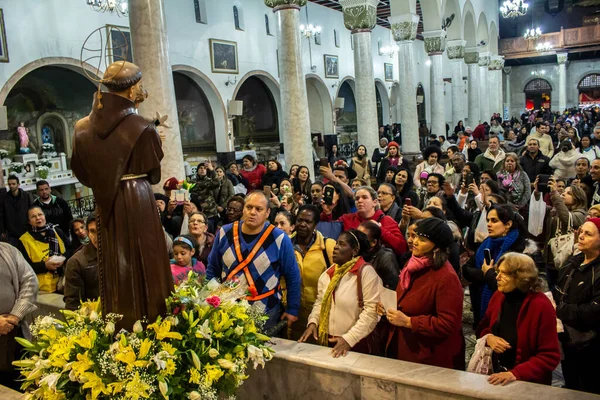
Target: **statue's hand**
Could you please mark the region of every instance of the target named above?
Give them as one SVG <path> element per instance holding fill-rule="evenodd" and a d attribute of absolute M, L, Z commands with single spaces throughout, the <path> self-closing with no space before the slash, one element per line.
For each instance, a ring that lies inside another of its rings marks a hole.
<path fill-rule="evenodd" d="M 170 129 L 170 126 L 167 124 L 166 123 L 167 118 L 168 120 L 168 115 L 166 114 L 161 116 L 159 112 L 156 112 L 155 122 L 154 120 L 154 122 L 157 127 L 160 126 Z"/>

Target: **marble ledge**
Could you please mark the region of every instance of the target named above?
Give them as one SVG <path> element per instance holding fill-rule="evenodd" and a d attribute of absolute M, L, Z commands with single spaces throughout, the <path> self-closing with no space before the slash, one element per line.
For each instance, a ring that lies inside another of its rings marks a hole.
<path fill-rule="evenodd" d="M 336 359 L 331 357 L 329 348 L 308 344 L 303 344 L 283 339 L 274 339 L 275 358 L 306 366 L 360 376 L 364 391 L 365 385 L 379 392 L 387 385 L 391 387 L 395 386 L 399 390 L 423 394 L 427 399 L 426 392 L 437 393 L 443 392 L 449 398 L 471 398 L 496 400 L 517 399 L 526 399 L 537 400 L 541 398 L 570 399 L 576 400 L 600 399 L 600 397 L 592 394 L 518 381 L 506 386 L 495 386 L 487 383 L 487 377 L 482 375 L 402 361 L 350 352 L 346 357 Z M 396 393 L 401 398 L 409 398 Z M 389 398 L 382 394 L 381 399 Z M 409 396 L 411 399 L 420 397 Z"/>

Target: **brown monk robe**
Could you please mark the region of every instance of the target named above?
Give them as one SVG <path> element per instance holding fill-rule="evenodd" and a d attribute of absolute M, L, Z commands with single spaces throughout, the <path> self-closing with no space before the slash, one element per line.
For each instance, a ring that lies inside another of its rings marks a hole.
<path fill-rule="evenodd" d="M 120 61 L 110 65 L 104 76 L 109 93 L 96 93 L 90 115 L 78 121 L 75 127 L 71 168 L 80 182 L 93 190 L 100 219 L 99 230 L 99 243 L 100 289 L 103 314 L 116 313 L 124 315 L 118 327 L 131 331 L 134 322 L 146 317 L 151 321 L 166 312 L 165 300 L 173 289 L 173 283 L 166 245 L 151 185 L 160 182 L 160 162 L 163 157 L 159 136 L 152 122 L 135 113 L 136 104 L 144 100 L 146 94 L 140 83 L 142 73 L 136 65 L 126 62 L 122 68 Z"/>

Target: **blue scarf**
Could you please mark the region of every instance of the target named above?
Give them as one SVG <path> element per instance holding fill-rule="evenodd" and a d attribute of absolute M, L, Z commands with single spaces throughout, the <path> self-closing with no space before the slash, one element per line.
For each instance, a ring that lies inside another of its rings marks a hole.
<path fill-rule="evenodd" d="M 516 242 L 519 237 L 519 233 L 518 229 L 513 229 L 505 236 L 497 238 L 493 238 L 489 237 L 482 242 L 475 255 L 476 268 L 481 269 L 484 263 L 484 249 L 489 249 L 493 260 L 497 262 L 502 255 L 509 250 L 512 245 Z M 489 302 L 493 294 L 493 292 L 486 283 L 484 284 L 480 308 L 481 308 L 480 316 L 485 315 Z"/>

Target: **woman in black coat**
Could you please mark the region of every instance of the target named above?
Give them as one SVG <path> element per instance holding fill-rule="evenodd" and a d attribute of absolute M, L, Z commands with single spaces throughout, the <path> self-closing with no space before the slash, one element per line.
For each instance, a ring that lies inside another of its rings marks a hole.
<path fill-rule="evenodd" d="M 288 174 L 283 170 L 281 165 L 278 161 L 274 160 L 269 160 L 267 164 L 267 172 L 263 176 L 263 186 L 271 186 L 272 189 L 277 189 L 283 179 L 288 179 Z"/>

